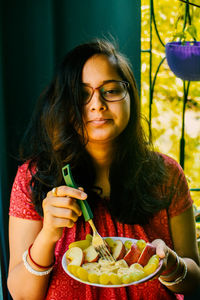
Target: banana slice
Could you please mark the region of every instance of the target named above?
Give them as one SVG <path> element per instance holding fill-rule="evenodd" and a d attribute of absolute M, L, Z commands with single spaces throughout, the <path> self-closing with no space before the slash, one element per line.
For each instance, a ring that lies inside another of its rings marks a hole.
<path fill-rule="evenodd" d="M 99 268 L 99 263 L 98 262 L 95 262 L 91 263 L 86 263 L 81 266 L 84 267 L 86 269 L 87 269 L 90 268 L 88 269 L 93 268 Z"/>
<path fill-rule="evenodd" d="M 117 275 L 121 277 L 125 275 L 129 275 L 130 273 L 130 272 L 129 268 L 121 268 L 119 269 L 118 270 Z"/>
<path fill-rule="evenodd" d="M 98 260 L 99 265 L 102 266 L 106 267 L 107 266 L 111 266 L 115 265 L 115 262 L 111 262 L 101 258 Z"/>
<path fill-rule="evenodd" d="M 117 273 L 117 272 L 119 268 L 115 266 L 109 266 L 103 267 L 103 265 L 100 269 L 101 272 L 106 273 L 112 272 L 113 273 Z"/>
<path fill-rule="evenodd" d="M 127 263 L 124 259 L 120 259 L 122 260 L 119 260 L 115 262 L 115 266 L 121 268 L 129 268 L 128 264 Z"/>

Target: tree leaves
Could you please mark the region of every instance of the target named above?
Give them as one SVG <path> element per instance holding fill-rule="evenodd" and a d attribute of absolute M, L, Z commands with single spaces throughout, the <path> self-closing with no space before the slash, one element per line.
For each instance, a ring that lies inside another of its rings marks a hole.
<path fill-rule="evenodd" d="M 171 156 L 179 162 L 179 153 L 182 122 L 183 94 L 183 81 L 177 78 L 170 70 L 165 60 L 158 73 L 153 94 L 152 117 L 152 132 L 156 150 L 162 152 Z M 200 157 L 200 82 L 191 82 L 186 109 L 185 122 L 185 174 L 190 180 L 189 184 L 190 188 L 200 188 L 200 171 L 199 167 Z M 178 34 L 182 33 L 184 25 L 185 4 L 175 0 L 154 0 L 154 9 L 157 26 L 160 35 L 164 43 L 171 42 L 174 37 L 179 38 Z M 141 57 L 141 64 L 143 67 L 141 71 L 141 96 L 142 112 L 148 120 L 149 118 L 149 81 L 150 77 L 149 72 L 149 52 L 142 52 Z M 150 49 L 150 0 L 141 0 L 142 4 L 141 44 L 143 50 Z M 190 10 L 192 18 L 192 25 L 186 25 L 183 38 L 191 40 L 200 40 L 200 33 L 195 29 L 200 28 L 200 8 L 194 7 Z M 158 40 L 153 26 L 152 41 L 152 82 L 161 59 L 165 56 L 165 50 Z M 193 192 L 192 195 L 196 205 L 200 207 L 199 192 Z M 148 125 L 145 130 L 148 131 Z"/>

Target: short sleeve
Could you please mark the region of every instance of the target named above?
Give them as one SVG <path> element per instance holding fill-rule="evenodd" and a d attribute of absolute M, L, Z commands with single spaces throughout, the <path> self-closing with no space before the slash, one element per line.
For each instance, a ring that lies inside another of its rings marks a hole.
<path fill-rule="evenodd" d="M 28 163 L 24 163 L 23 165 L 19 167 L 13 184 L 11 193 L 10 202 L 9 215 L 12 216 L 21 218 L 25 219 L 36 220 L 42 220 L 41 216 L 37 213 L 32 202 L 31 201 L 31 193 L 29 184 L 31 179 L 31 174 L 29 170 L 28 169 Z"/>
<path fill-rule="evenodd" d="M 169 176 L 168 191 L 171 191 L 171 202 L 168 211 L 169 216 L 172 217 L 176 216 L 182 213 L 192 206 L 193 202 L 191 198 L 191 197 L 187 181 L 184 173 L 183 170 L 179 164 L 173 159 L 169 157 L 164 155 L 164 159 L 169 173 Z"/>

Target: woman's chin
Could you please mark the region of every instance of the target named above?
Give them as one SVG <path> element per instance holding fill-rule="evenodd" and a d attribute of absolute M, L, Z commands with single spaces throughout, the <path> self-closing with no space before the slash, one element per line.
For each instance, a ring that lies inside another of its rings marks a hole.
<path fill-rule="evenodd" d="M 109 143 L 110 143 L 114 141 L 117 135 L 115 136 L 111 135 L 113 136 L 107 135 L 96 135 L 94 136 L 89 136 L 89 140 L 88 138 L 89 143 L 94 143 L 99 144 L 104 143 L 102 144 Z"/>

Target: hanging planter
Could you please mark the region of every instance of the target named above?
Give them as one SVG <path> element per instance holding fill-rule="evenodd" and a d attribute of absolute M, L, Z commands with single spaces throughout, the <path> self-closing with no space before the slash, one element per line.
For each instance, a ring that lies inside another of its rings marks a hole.
<path fill-rule="evenodd" d="M 192 26 L 192 18 L 190 12 L 190 7 L 196 6 L 200 9 L 200 6 L 190 2 L 187 0 L 179 0 L 182 2 L 186 3 L 185 8 L 185 14 L 183 30 L 180 32 L 178 32 L 174 35 L 174 39 L 178 38 L 177 42 L 174 41 L 165 45 L 165 49 L 167 61 L 170 68 L 173 73 L 179 78 L 183 80 L 192 81 L 200 81 L 200 43 L 197 39 L 197 30 L 193 23 Z M 194 41 L 188 41 L 188 38 L 192 39 Z M 187 26 L 187 20 L 189 24 Z"/>
<path fill-rule="evenodd" d="M 166 52 L 166 56 L 168 64 L 171 70 L 177 77 L 183 79 L 181 80 L 196 81 L 200 81 L 200 42 L 194 41 L 192 42 L 188 41 L 184 42 L 184 45 L 181 41 L 179 42 L 175 42 L 167 43 L 165 47 Z"/>

